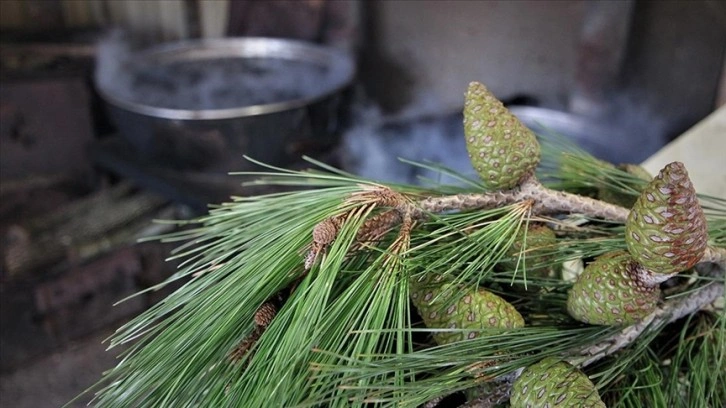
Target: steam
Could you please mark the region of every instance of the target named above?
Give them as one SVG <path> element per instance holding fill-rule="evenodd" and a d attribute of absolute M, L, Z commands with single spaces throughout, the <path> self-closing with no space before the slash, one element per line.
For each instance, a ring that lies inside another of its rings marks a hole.
<path fill-rule="evenodd" d="M 356 110 L 354 124 L 343 136 L 343 164 L 348 171 L 369 178 L 382 181 L 421 184 L 422 177 L 448 184 L 458 184 L 455 180 L 432 171 L 415 167 L 402 162 L 400 158 L 418 162 L 432 162 L 441 164 L 473 178 L 477 178 L 469 160 L 463 135 L 462 115 L 458 112 L 446 114 L 430 114 L 437 111 L 437 101 L 432 96 L 421 93 L 412 104 L 395 117 L 385 117 L 377 106 L 371 105 Z M 615 163 L 640 163 L 665 144 L 664 133 L 666 121 L 657 117 L 646 107 L 638 104 L 631 98 L 623 96 L 613 105 L 618 107 L 606 119 L 594 120 L 556 111 L 531 107 L 512 107 L 513 113 L 537 134 L 563 136 L 596 157 Z"/>
<path fill-rule="evenodd" d="M 435 116 L 413 117 L 408 111 L 404 117 L 384 117 L 377 106 L 368 106 L 357 111 L 355 124 L 343 135 L 343 163 L 345 168 L 354 173 L 369 178 L 382 181 L 417 184 L 421 184 L 424 179 L 435 183 L 456 184 L 456 180 L 434 171 L 413 166 L 399 160 L 404 159 L 423 163 L 428 162 L 440 164 L 453 169 L 460 173 L 474 177 L 475 173 L 470 163 L 463 136 L 463 127 L 461 113 Z"/>
<path fill-rule="evenodd" d="M 326 57 L 298 55 L 291 51 L 264 44 L 238 46 L 233 39 L 218 43 L 203 43 L 191 50 L 133 54 L 123 35 L 119 32 L 113 32 L 99 44 L 96 80 L 99 88 L 116 99 L 129 103 L 141 104 L 160 108 L 190 110 L 219 110 L 313 99 L 344 85 L 352 69 L 342 56 L 338 59 Z"/>
<path fill-rule="evenodd" d="M 130 81 L 130 74 L 123 69 L 131 55 L 131 46 L 123 31 L 119 29 L 115 29 L 106 34 L 98 43 L 96 49 L 96 60 L 94 76 L 95 82 L 97 87 L 104 90 L 110 90 L 128 88 Z"/>

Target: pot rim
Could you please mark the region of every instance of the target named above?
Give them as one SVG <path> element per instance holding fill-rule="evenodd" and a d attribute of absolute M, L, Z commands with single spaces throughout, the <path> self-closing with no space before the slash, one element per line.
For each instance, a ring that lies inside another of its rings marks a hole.
<path fill-rule="evenodd" d="M 219 109 L 206 109 L 198 110 L 166 108 L 135 102 L 118 95 L 112 89 L 108 89 L 97 76 L 94 81 L 98 92 L 106 102 L 126 110 L 151 117 L 176 120 L 209 120 L 230 119 L 262 115 L 297 109 L 322 100 L 342 90 L 352 82 L 355 74 L 353 59 L 349 53 L 333 48 L 297 40 L 260 37 L 240 37 L 233 38 L 189 40 L 160 45 L 137 53 L 125 63 L 149 64 L 155 62 L 165 62 L 189 60 L 199 60 L 212 58 L 267 57 L 307 61 L 327 65 L 336 72 L 335 80 L 330 82 L 315 96 L 267 104 Z"/>

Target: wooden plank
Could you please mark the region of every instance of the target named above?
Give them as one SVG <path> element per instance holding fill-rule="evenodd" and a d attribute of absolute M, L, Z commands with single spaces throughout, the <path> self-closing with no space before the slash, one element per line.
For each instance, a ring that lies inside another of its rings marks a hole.
<path fill-rule="evenodd" d="M 92 13 L 90 2 L 87 0 L 62 0 L 61 4 L 64 23 L 67 28 L 80 28 L 100 25 L 100 21 L 97 21 Z"/>
<path fill-rule="evenodd" d="M 229 0 L 200 0 L 199 2 L 201 25 L 202 38 L 220 38 L 226 35 L 229 16 Z"/>
<path fill-rule="evenodd" d="M 23 7 L 23 0 L 4 0 L 0 2 L 0 29 L 15 29 L 22 28 L 25 22 L 25 19 Z"/>

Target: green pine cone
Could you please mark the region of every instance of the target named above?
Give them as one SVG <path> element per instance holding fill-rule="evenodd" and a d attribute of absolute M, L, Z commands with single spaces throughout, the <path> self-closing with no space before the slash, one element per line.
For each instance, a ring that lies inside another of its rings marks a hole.
<path fill-rule="evenodd" d="M 545 224 L 537 223 L 530 223 L 527 228 L 520 228 L 512 245 L 505 254 L 507 258 L 501 262 L 502 267 L 512 270 L 517 267 L 517 259 L 521 252 L 524 259 L 520 260 L 520 269 L 526 266 L 527 277 L 534 277 L 545 278 L 553 276 L 551 262 L 554 257 L 552 252 L 557 241 L 554 231 Z M 523 244 L 525 249 L 525 253 L 522 253 Z M 524 261 L 526 265 L 521 265 Z"/>
<path fill-rule="evenodd" d="M 527 176 L 534 171 L 540 160 L 540 146 L 533 132 L 526 127 L 492 94 L 480 82 L 471 82 L 466 93 L 464 111 L 464 130 L 467 148 L 471 162 L 487 188 L 495 190 L 509 189 L 515 187 Z"/>
<path fill-rule="evenodd" d="M 627 208 L 631 208 L 637 199 L 638 196 L 619 191 L 611 186 L 607 185 L 602 185 L 598 187 L 598 199 Z M 652 177 L 642 166 L 634 164 L 619 164 L 617 168 L 644 181 L 648 182 L 652 180 Z M 632 188 L 637 191 L 643 190 L 644 185 L 634 182 L 628 183 L 628 187 Z"/>
<path fill-rule="evenodd" d="M 539 407 L 580 408 L 606 408 L 595 387 L 586 375 L 570 364 L 553 357 L 548 357 L 537 363 L 527 367 L 513 385 L 509 403 L 512 408 L 535 408 Z"/>
<path fill-rule="evenodd" d="M 641 282 L 637 275 L 639 266 L 626 251 L 616 251 L 601 256 L 587 266 L 568 293 L 567 308 L 570 315 L 574 318 L 587 324 L 616 326 L 633 324 L 650 314 L 655 308 L 660 297 L 660 289 L 658 285 L 648 286 Z"/>
<path fill-rule="evenodd" d="M 524 326 L 524 320 L 517 310 L 509 303 L 500 297 L 482 288 L 472 289 L 462 295 L 460 288 L 437 277 L 437 278 L 420 281 L 411 280 L 411 299 L 428 328 L 443 329 L 443 328 L 480 330 L 484 328 L 516 328 Z M 439 345 L 474 338 L 478 335 L 478 331 L 467 332 L 460 331 L 434 333 L 434 338 Z"/>
<path fill-rule="evenodd" d="M 626 224 L 626 243 L 629 251 L 635 260 L 646 268 L 655 273 L 668 275 L 684 271 L 697 264 L 705 252 L 708 236 L 706 219 L 684 165 L 678 161 L 665 166 L 656 177 L 645 188 L 630 211 Z"/>

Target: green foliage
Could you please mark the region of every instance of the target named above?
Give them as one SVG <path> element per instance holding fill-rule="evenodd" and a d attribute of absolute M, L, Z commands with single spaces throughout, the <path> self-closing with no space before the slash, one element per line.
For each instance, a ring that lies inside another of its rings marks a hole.
<path fill-rule="evenodd" d="M 95 407 L 161 406 L 166 407 L 288 406 L 416 406 L 434 398 L 480 386 L 482 380 L 471 374 L 473 364 L 489 362 L 481 371 L 487 376 L 505 375 L 549 356 L 561 356 L 611 336 L 618 329 L 583 325 L 566 314 L 566 294 L 572 283 L 556 277 L 527 275 L 527 269 L 538 266 L 524 246 L 514 259 L 508 252 L 518 233 L 531 222 L 546 222 L 557 232 L 557 241 L 545 258 L 558 270 L 564 261 L 589 260 L 598 255 L 625 248 L 623 225 L 606 222 L 593 222 L 575 217 L 544 218 L 531 215 L 527 205 L 515 204 L 489 210 L 430 214 L 413 229 L 409 246 L 391 246 L 399 232 L 395 227 L 383 240 L 358 251 L 351 251 L 363 222 L 383 210 L 368 202 L 347 200 L 364 188 L 383 186 L 311 161 L 319 169 L 300 172 L 268 167 L 262 172 L 242 175 L 256 177 L 254 184 L 280 187 L 290 190 L 256 197 L 234 197 L 232 202 L 212 207 L 208 215 L 189 221 L 178 221 L 181 231 L 154 239 L 181 243 L 171 258 L 182 261 L 179 271 L 166 282 L 183 281 L 180 289 L 118 330 L 110 345 L 132 344 L 96 389 Z M 436 346 L 430 334 L 444 329 L 425 329 L 410 308 L 408 283 L 410 278 L 433 273 L 446 276 L 462 287 L 484 287 L 510 301 L 525 319 L 526 327 L 507 330 L 484 329 L 476 339 Z M 699 377 L 694 373 L 662 369 L 661 351 L 649 346 L 665 328 L 660 328 L 617 356 L 585 370 L 612 402 L 630 407 L 662 377 L 667 385 L 648 401 L 675 401 L 675 390 L 683 375 L 700 390 L 724 384 L 724 376 Z M 724 365 L 724 320 L 720 318 L 703 323 L 714 340 L 692 342 L 684 335 L 671 358 L 673 368 L 688 365 L 713 373 L 714 361 Z M 314 226 L 327 217 L 348 214 L 334 242 L 307 273 L 302 266 Z M 229 358 L 254 329 L 253 316 L 259 306 L 295 285 L 274 320 L 240 361 Z M 456 177 L 464 186 L 418 186 L 386 185 L 412 199 L 434 195 L 482 191 L 479 182 L 436 165 L 418 164 Z M 601 173 L 555 173 L 546 164 L 569 159 L 543 144 L 545 171 L 549 171 L 550 184 L 565 189 L 587 188 L 601 178 Z M 725 201 L 710 199 L 707 213 L 713 241 L 724 242 Z M 717 391 L 702 392 L 704 401 L 723 403 L 725 396 Z M 637 374 L 631 388 L 624 379 Z M 516 289 L 526 283 L 528 291 Z"/>
<path fill-rule="evenodd" d="M 722 309 L 719 313 L 701 312 L 662 330 L 657 337 L 651 336 L 611 359 L 607 364 L 619 367 L 617 378 L 604 389 L 604 399 L 610 408 L 649 407 L 673 407 L 677 408 L 702 407 L 717 407 L 726 405 L 726 315 Z"/>

